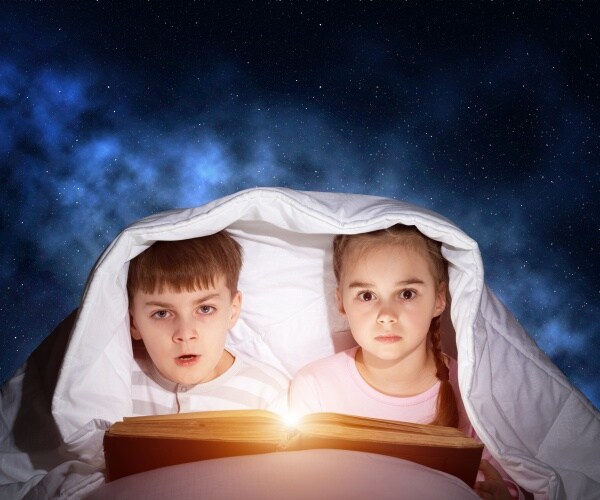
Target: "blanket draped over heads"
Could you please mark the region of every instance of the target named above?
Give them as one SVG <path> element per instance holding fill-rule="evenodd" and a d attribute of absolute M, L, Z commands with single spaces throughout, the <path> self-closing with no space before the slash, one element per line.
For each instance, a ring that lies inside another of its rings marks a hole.
<path fill-rule="evenodd" d="M 442 252 L 449 264 L 449 292 L 452 304 L 445 323 L 445 349 L 458 358 L 459 385 L 466 410 L 476 433 L 515 481 L 539 498 L 586 498 L 600 492 L 600 419 L 597 411 L 537 346 L 485 283 L 483 265 L 477 243 L 450 221 L 433 212 L 396 200 L 362 195 L 295 191 L 279 188 L 258 188 L 246 190 L 196 208 L 174 210 L 147 217 L 125 229 L 102 254 L 90 275 L 65 352 L 62 366 L 51 399 L 51 411 L 64 456 L 88 465 L 100 460 L 101 442 L 97 437 L 106 426 L 132 413 L 131 388 L 132 355 L 126 287 L 128 262 L 156 241 L 189 239 L 226 229 L 243 247 L 244 261 L 238 287 L 243 294 L 242 315 L 226 341 L 232 349 L 269 363 L 291 376 L 304 364 L 350 346 L 353 341 L 347 331 L 348 325 L 335 306 L 335 281 L 331 264 L 332 239 L 337 233 L 353 234 L 385 228 L 397 223 L 416 226 L 423 234 L 442 243 Z M 0 488 L 12 480 L 31 486 L 40 481 L 40 475 L 49 473 L 29 458 L 30 473 L 16 473 L 3 463 L 0 469 Z M 2 450 L 25 464 L 14 441 L 2 436 Z M 25 397 L 26 388 L 17 374 L 4 390 Z M 2 410 L 8 417 L 15 413 L 3 395 Z M 10 431 L 10 424 L 4 422 L 3 433 Z"/>

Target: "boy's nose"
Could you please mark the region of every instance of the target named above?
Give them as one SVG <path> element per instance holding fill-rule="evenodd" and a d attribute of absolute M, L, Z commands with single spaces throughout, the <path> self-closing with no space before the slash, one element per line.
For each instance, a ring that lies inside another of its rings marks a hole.
<path fill-rule="evenodd" d="M 174 334 L 174 341 L 179 342 L 183 342 L 195 339 L 198 337 L 196 326 L 192 321 L 181 321 L 178 326 Z"/>

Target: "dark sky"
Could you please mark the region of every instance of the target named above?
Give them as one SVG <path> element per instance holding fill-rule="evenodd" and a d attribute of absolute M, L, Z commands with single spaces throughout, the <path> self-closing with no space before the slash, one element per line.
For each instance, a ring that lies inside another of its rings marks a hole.
<path fill-rule="evenodd" d="M 2 318 L 0 380 L 4 380 L 67 313 L 77 306 L 87 276 L 99 254 L 125 226 L 144 216 L 165 209 L 199 205 L 247 187 L 262 186 L 372 194 L 404 200 L 432 209 L 451 219 L 481 244 L 488 283 L 543 349 L 593 403 L 600 407 L 599 247 L 600 220 L 599 11 L 596 2 L 452 2 L 371 1 L 335 2 L 116 2 L 82 0 L 69 2 L 32 1 L 4 2 L 0 11 L 0 129 Z"/>

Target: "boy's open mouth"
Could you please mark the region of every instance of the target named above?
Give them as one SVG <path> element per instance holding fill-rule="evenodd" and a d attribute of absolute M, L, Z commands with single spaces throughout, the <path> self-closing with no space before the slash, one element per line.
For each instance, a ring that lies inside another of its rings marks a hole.
<path fill-rule="evenodd" d="M 197 359 L 197 355 L 193 354 L 185 354 L 180 356 L 176 359 L 183 361 L 190 361 L 195 359 L 196 357 Z"/>

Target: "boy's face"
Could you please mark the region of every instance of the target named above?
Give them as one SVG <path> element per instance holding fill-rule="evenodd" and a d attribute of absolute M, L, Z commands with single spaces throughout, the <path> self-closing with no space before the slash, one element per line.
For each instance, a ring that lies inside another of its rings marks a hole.
<path fill-rule="evenodd" d="M 445 307 L 445 286 L 438 288 L 427 261 L 420 253 L 412 249 L 393 245 L 387 245 L 364 251 L 359 257 L 356 249 L 350 251 L 343 269 L 337 293 L 339 311 L 347 317 L 353 337 L 361 347 L 365 363 L 368 359 L 381 365 L 381 361 L 394 364 L 411 359 L 417 363 L 426 357 L 427 337 L 432 318 L 441 314 Z"/>
<path fill-rule="evenodd" d="M 224 348 L 228 330 L 233 327 L 239 317 L 241 305 L 241 295 L 238 291 L 232 298 L 223 276 L 215 280 L 215 287 L 187 292 L 175 292 L 168 288 L 161 293 L 146 293 L 139 291 L 134 293 L 130 310 L 132 339 L 142 340 L 155 366 L 164 377 L 179 384 L 191 385 L 210 381 L 225 372 L 231 364 L 232 357 Z"/>

